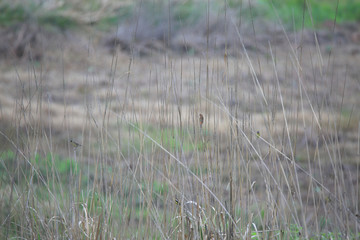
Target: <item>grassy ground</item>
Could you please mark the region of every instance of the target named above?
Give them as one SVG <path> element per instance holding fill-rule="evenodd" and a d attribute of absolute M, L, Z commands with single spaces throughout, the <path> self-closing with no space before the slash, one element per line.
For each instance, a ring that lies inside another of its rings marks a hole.
<path fill-rule="evenodd" d="M 222 2 L 186 1 L 171 5 L 164 1 L 142 2 L 125 1 L 105 3 L 97 1 L 63 1 L 61 6 L 52 5 L 3 8 L 8 13 L 0 25 L 33 40 L 29 41 L 13 41 L 14 51 L 2 52 L 0 100 L 0 238 L 51 239 L 345 239 L 359 239 L 360 107 L 358 65 L 360 60 L 359 47 L 352 34 L 358 31 L 343 24 L 326 31 L 322 28 L 315 31 L 297 27 L 308 26 L 309 16 L 303 21 L 296 18 L 304 2 L 292 1 L 287 7 L 294 12 L 296 27 L 289 27 L 283 8 L 274 0 L 275 10 L 264 19 L 259 17 L 265 3 L 261 1 L 244 2 L 228 1 L 226 8 Z M 336 3 L 307 1 L 314 19 L 324 20 L 314 9 L 336 7 Z M 29 17 L 36 20 L 29 28 L 17 25 Z M 339 20 L 345 4 L 339 2 L 338 11 Z M 276 10 L 280 16 L 284 29 L 275 18 Z M 70 139 L 80 143 L 80 147 L 72 147 Z M 201 113 L 205 117 L 202 124 L 199 118 Z M 7 31 L 3 36 L 12 37 Z"/>

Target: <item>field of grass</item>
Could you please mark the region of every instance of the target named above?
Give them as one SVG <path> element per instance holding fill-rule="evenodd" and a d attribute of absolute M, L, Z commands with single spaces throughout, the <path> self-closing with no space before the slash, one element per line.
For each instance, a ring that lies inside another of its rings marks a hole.
<path fill-rule="evenodd" d="M 340 24 L 326 31 L 320 26 L 324 21 L 343 22 L 359 20 L 356 1 L 305 1 L 306 9 L 304 13 L 304 1 L 289 1 L 287 5 L 277 1 L 187 1 L 49 1 L 39 5 L 34 1 L 21 5 L 16 1 L 0 3 L 0 58 L 0 225 L 0 239 L 360 239 L 360 81 L 358 67 L 360 60 L 360 47 L 354 35 L 360 28 Z M 74 147 L 69 140 L 75 141 L 82 146 Z"/>

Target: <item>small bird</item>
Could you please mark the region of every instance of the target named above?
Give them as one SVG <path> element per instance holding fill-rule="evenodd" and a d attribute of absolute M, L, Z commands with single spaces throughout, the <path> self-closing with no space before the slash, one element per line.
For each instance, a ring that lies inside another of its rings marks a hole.
<path fill-rule="evenodd" d="M 70 142 L 74 148 L 75 149 L 82 146 L 82 145 L 72 140 L 70 140 Z"/>
<path fill-rule="evenodd" d="M 204 117 L 200 112 L 199 117 L 200 128 L 202 128 L 202 126 L 204 122 Z"/>
<path fill-rule="evenodd" d="M 258 131 L 257 130 L 256 134 L 259 139 L 260 136 L 260 132 Z"/>

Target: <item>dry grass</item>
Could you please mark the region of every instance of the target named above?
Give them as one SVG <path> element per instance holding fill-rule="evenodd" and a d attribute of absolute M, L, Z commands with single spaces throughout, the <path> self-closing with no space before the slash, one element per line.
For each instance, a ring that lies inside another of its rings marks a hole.
<path fill-rule="evenodd" d="M 238 35 L 238 54 L 208 54 L 177 54 L 153 50 L 149 56 L 140 56 L 116 50 L 110 54 L 100 40 L 90 32 L 78 34 L 67 44 L 54 42 L 55 47 L 46 53 L 42 62 L 20 61 L 16 65 L 5 63 L 1 66 L 0 113 L 1 134 L 0 179 L 0 238 L 63 239 L 246 239 L 358 238 L 360 229 L 359 214 L 359 143 L 360 139 L 359 82 L 356 72 L 359 54 L 348 54 L 345 47 L 333 46 L 335 54 L 328 54 L 326 46 L 287 42 L 288 34 L 284 31 L 276 38 L 284 38 L 283 43 L 261 43 L 262 52 L 247 50 L 241 30 Z M 70 138 L 80 143 L 81 147 L 74 149 L 69 143 Z M 204 114 L 204 124 L 200 128 L 199 113 Z M 206 38 L 217 38 L 210 34 Z"/>

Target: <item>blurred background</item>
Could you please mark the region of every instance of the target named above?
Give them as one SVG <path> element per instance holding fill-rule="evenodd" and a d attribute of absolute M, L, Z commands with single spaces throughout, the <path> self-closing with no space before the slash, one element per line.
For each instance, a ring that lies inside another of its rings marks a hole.
<path fill-rule="evenodd" d="M 360 0 L 290 0 L 286 1 L 274 0 L 138 0 L 134 1 L 96 0 L 1 0 L 0 8 L 0 238 L 75 239 L 161 239 L 298 239 L 359 238 L 360 129 Z M 70 141 L 79 142 L 74 148 Z"/>

